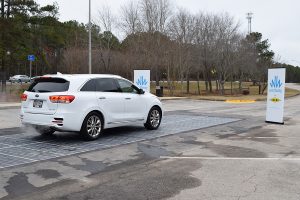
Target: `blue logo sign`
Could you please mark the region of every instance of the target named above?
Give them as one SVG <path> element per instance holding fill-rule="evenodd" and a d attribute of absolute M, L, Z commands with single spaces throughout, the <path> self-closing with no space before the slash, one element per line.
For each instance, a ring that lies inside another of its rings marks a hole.
<path fill-rule="evenodd" d="M 271 88 L 280 88 L 283 84 L 279 78 L 277 77 L 279 76 L 275 76 L 273 80 L 272 79 L 270 84 Z"/>
<path fill-rule="evenodd" d="M 140 76 L 136 83 L 137 85 L 141 86 L 145 86 L 149 83 L 148 82 L 143 76 Z"/>
<path fill-rule="evenodd" d="M 277 77 L 279 76 L 275 76 L 271 81 L 270 83 L 270 87 L 269 91 L 275 93 L 282 93 L 283 91 L 281 88 L 283 84 L 279 78 Z"/>
<path fill-rule="evenodd" d="M 28 55 L 28 61 L 34 61 L 35 60 L 35 56 L 33 55 Z"/>

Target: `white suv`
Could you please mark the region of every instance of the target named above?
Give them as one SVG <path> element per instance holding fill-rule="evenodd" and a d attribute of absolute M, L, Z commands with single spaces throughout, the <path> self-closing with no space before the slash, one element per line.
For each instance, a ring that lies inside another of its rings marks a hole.
<path fill-rule="evenodd" d="M 143 124 L 148 129 L 152 130 L 157 129 L 160 125 L 162 117 L 162 105 L 159 99 L 155 96 L 140 89 L 131 82 L 119 76 L 113 75 L 51 75 L 38 78 L 33 82 L 27 91 L 21 96 L 22 104 L 20 117 L 23 124 L 34 126 L 41 134 L 52 134 L 56 131 L 70 131 L 79 132 L 89 140 L 97 139 L 101 134 L 103 129 L 129 125 L 136 125 Z"/>

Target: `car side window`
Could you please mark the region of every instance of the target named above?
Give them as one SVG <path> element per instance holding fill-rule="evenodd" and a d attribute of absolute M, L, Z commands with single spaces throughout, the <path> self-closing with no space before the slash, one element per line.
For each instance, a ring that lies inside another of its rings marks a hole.
<path fill-rule="evenodd" d="M 101 92 L 119 92 L 118 86 L 117 85 L 115 81 L 113 80 L 115 79 L 109 78 L 98 78 L 100 79 L 95 79 L 96 81 L 96 91 Z"/>
<path fill-rule="evenodd" d="M 128 81 L 120 79 L 117 79 L 118 85 L 119 83 L 120 88 L 123 93 L 132 93 L 137 94 L 138 92 L 135 88 L 131 87 L 133 86 L 132 83 L 131 83 Z"/>
<path fill-rule="evenodd" d="M 92 79 L 87 82 L 85 84 L 81 89 L 80 91 L 87 91 L 85 92 L 92 91 L 96 91 L 96 88 L 95 79 Z"/>

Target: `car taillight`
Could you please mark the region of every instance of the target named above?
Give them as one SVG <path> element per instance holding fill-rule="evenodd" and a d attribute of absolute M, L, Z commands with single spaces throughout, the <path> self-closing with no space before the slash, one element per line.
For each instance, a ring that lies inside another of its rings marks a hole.
<path fill-rule="evenodd" d="M 68 104 L 72 102 L 75 98 L 75 96 L 69 95 L 57 95 L 53 96 L 50 96 L 49 98 L 52 103 L 63 103 Z"/>
<path fill-rule="evenodd" d="M 21 98 L 21 101 L 26 101 L 27 99 L 27 94 L 22 94 L 20 98 Z"/>

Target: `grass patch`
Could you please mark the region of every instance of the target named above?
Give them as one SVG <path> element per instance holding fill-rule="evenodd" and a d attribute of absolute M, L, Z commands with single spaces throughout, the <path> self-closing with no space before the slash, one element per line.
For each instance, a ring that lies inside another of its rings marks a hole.
<path fill-rule="evenodd" d="M 186 93 L 187 89 L 187 83 L 185 82 L 181 83 L 176 81 L 177 82 L 173 82 L 172 89 L 173 87 L 173 95 L 171 95 L 171 90 L 167 82 L 160 82 L 160 85 L 164 87 L 164 95 L 167 96 L 189 96 L 198 95 L 198 86 L 196 81 L 191 81 L 190 83 L 190 87 L 189 94 Z M 239 83 L 235 82 L 232 83 L 232 88 L 230 82 L 226 82 L 224 85 L 225 91 L 225 95 L 233 96 L 237 96 L 241 95 L 239 89 Z M 212 84 L 212 88 L 213 92 L 211 93 L 206 93 L 205 86 L 205 82 L 201 80 L 199 85 L 200 91 L 200 95 L 203 96 L 211 96 L 211 95 L 215 96 L 219 96 L 219 92 L 216 92 L 216 84 L 213 80 Z M 250 94 L 254 95 L 258 95 L 259 90 L 259 86 L 252 86 L 252 82 L 246 82 L 242 84 L 242 88 L 245 89 L 249 89 Z M 155 94 L 155 84 L 153 81 L 151 84 L 151 92 Z"/>
<path fill-rule="evenodd" d="M 212 82 L 213 92 L 211 93 L 206 93 L 205 88 L 205 82 L 201 80 L 200 85 L 201 95 L 198 95 L 198 89 L 197 82 L 193 81 L 190 84 L 190 92 L 188 95 L 186 92 L 187 85 L 185 81 L 182 86 L 180 82 L 174 82 L 173 87 L 173 95 L 172 95 L 168 86 L 167 82 L 163 82 L 159 83 L 164 87 L 164 95 L 165 97 L 169 96 L 188 97 L 193 99 L 206 100 L 218 101 L 233 100 L 252 100 L 261 101 L 266 100 L 268 94 L 259 95 L 259 86 L 253 86 L 251 82 L 245 82 L 242 84 L 242 88 L 249 89 L 249 95 L 240 94 L 239 88 L 239 84 L 235 82 L 232 83 L 232 92 L 231 89 L 231 83 L 229 82 L 225 83 L 224 88 L 225 86 L 225 95 L 221 95 L 216 91 L 216 86 L 215 82 Z M 285 97 L 290 97 L 295 96 L 300 94 L 300 91 L 290 88 L 286 88 Z M 151 84 L 151 93 L 155 94 L 155 84 L 153 81 Z"/>

